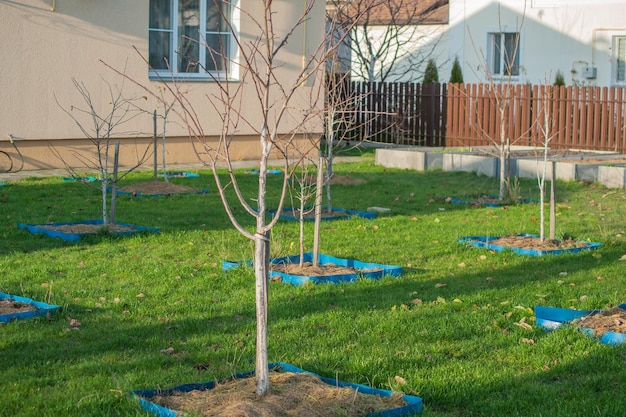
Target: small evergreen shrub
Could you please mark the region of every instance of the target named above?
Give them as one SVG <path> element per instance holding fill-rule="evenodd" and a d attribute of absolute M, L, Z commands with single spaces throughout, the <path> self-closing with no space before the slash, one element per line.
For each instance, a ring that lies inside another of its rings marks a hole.
<path fill-rule="evenodd" d="M 554 82 L 554 86 L 565 86 L 565 81 L 563 73 L 559 70 L 556 73 L 555 79 Z"/>
<path fill-rule="evenodd" d="M 464 83 L 462 71 L 458 58 L 458 57 L 455 57 L 451 71 L 450 79 L 449 82 L 452 83 Z"/>
<path fill-rule="evenodd" d="M 438 73 L 437 67 L 434 60 L 431 58 L 428 62 L 424 75 L 423 83 L 437 83 L 439 82 Z"/>

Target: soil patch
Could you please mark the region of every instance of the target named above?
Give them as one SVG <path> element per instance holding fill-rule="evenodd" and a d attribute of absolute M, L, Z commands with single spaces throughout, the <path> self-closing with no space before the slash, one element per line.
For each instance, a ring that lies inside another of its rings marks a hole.
<path fill-rule="evenodd" d="M 587 242 L 577 241 L 570 239 L 550 239 L 546 238 L 542 241 L 539 237 L 527 236 L 521 236 L 514 235 L 510 236 L 505 236 L 489 240 L 488 243 L 492 245 L 502 246 L 512 248 L 517 248 L 535 250 L 542 250 L 546 251 L 553 250 L 579 248 L 583 248 L 588 246 Z"/>
<path fill-rule="evenodd" d="M 286 417 L 290 416 L 313 417 L 355 416 L 378 412 L 403 406 L 407 404 L 400 393 L 387 397 L 363 394 L 351 388 L 339 388 L 325 383 L 315 376 L 311 374 L 270 371 L 270 394 L 261 400 L 255 398 L 255 377 L 236 379 L 219 384 L 209 390 L 197 390 L 186 393 L 177 392 L 169 395 L 161 395 L 151 398 L 150 401 L 172 410 L 196 413 L 201 416 L 236 417 Z"/>
<path fill-rule="evenodd" d="M 310 276 L 323 276 L 342 275 L 353 274 L 361 272 L 373 272 L 377 269 L 372 269 L 364 270 L 341 266 L 330 263 L 316 266 L 309 262 L 305 262 L 301 265 L 298 263 L 274 264 L 270 265 L 272 271 L 279 272 L 291 275 Z"/>
<path fill-rule="evenodd" d="M 152 181 L 140 183 L 132 184 L 119 188 L 118 191 L 129 193 L 136 195 L 164 195 L 179 194 L 200 192 L 201 190 L 193 188 L 164 181 Z"/>
<path fill-rule="evenodd" d="M 595 314 L 591 314 L 580 319 L 574 320 L 573 323 L 578 326 L 591 329 L 593 332 L 594 336 L 600 337 L 608 332 L 622 333 L 626 333 L 626 310 L 617 307 Z"/>
<path fill-rule="evenodd" d="M 2 299 L 0 302 L 0 315 L 11 314 L 29 311 L 37 310 L 37 308 L 31 304 L 24 303 L 9 299 Z"/>

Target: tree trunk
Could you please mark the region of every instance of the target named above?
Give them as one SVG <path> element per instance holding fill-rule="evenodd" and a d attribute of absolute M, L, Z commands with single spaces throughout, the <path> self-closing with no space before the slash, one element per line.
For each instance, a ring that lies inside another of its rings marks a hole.
<path fill-rule="evenodd" d="M 318 267 L 319 263 L 320 241 L 321 225 L 322 203 L 322 193 L 324 173 L 323 165 L 324 158 L 321 150 L 319 153 L 319 158 L 317 176 L 317 181 L 315 203 L 315 219 L 314 234 L 313 265 Z"/>
<path fill-rule="evenodd" d="M 114 158 L 113 172 L 112 185 L 110 211 L 110 222 L 115 224 L 116 210 L 116 203 L 117 187 L 118 179 L 119 157 L 119 151 L 120 143 L 118 140 L 115 145 Z"/>
<path fill-rule="evenodd" d="M 556 231 L 556 169 L 556 161 L 552 161 L 551 172 L 552 172 L 550 194 L 550 216 L 549 235 L 550 239 L 555 239 Z"/>
<path fill-rule="evenodd" d="M 255 372 L 256 376 L 256 397 L 261 398 L 269 393 L 269 374 L 267 344 L 267 323 L 268 301 L 268 281 L 269 249 L 269 231 L 264 234 L 257 232 L 255 239 L 255 247 L 254 264 L 256 288 L 256 368 Z"/>

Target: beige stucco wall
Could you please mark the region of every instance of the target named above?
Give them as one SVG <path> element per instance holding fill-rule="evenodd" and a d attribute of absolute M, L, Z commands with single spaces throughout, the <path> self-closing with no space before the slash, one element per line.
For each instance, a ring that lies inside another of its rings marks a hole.
<path fill-rule="evenodd" d="M 79 127 L 65 111 L 76 115 L 83 127 L 91 127 L 89 115 L 80 116 L 76 108 L 85 108 L 85 102 L 74 85 L 74 80 L 84 85 L 102 115 L 110 111 L 111 91 L 126 98 L 147 97 L 136 102 L 143 111 L 115 132 L 113 136 L 123 141 L 121 160 L 128 164 L 151 142 L 154 132 L 152 111 L 163 114 L 164 108 L 150 93 L 158 93 L 162 86 L 159 81 L 149 79 L 147 65 L 141 56 L 147 56 L 149 0 L 110 0 L 104 1 L 56 0 L 53 12 L 51 0 L 0 1 L 0 140 L 5 140 L 9 134 L 15 136 L 24 155 L 27 169 L 62 167 L 64 162 L 77 167 L 85 157 L 75 157 L 77 152 L 86 155 L 94 154 L 95 150 Z M 280 80 L 289 83 L 302 68 L 303 56 L 310 56 L 322 40 L 324 29 L 324 2 L 319 1 L 305 27 L 295 31 L 283 54 L 279 55 Z M 231 155 L 237 159 L 255 159 L 261 154 L 257 131 L 261 123 L 257 96 L 249 82 L 245 80 L 240 108 L 248 122 L 239 124 Z M 207 81 L 178 83 L 197 115 L 203 136 L 211 142 L 222 132 L 222 123 L 217 110 L 213 106 L 214 96 L 218 91 L 215 83 Z M 168 162 L 185 163 L 199 162 L 184 124 L 174 111 L 170 111 L 166 130 Z M 273 1 L 276 14 L 277 31 L 283 32 L 290 28 L 306 2 L 286 0 Z M 241 16 L 242 40 L 254 39 L 256 26 L 250 16 L 262 16 L 261 3 L 244 1 Z M 291 105 L 293 109 L 306 108 L 319 90 L 310 84 L 302 84 L 302 90 Z M 289 117 L 289 124 L 280 125 L 278 133 L 290 132 L 297 122 Z M 318 134 L 320 126 L 309 126 L 308 134 Z M 157 136 L 162 134 L 163 124 L 160 118 L 157 124 Z M 107 65 L 127 74 L 130 80 L 119 75 Z M 0 142 L 0 149 L 7 149 L 6 143 Z"/>

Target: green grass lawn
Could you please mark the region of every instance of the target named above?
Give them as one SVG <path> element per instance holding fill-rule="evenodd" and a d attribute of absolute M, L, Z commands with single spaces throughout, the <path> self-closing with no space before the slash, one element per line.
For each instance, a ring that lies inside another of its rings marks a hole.
<path fill-rule="evenodd" d="M 342 284 L 293 286 L 271 281 L 269 312 L 269 361 L 283 361 L 328 377 L 416 395 L 424 399 L 424 417 L 463 416 L 619 416 L 626 408 L 626 346 L 606 346 L 569 327 L 548 333 L 534 326 L 534 305 L 603 310 L 626 301 L 626 192 L 593 185 L 558 182 L 557 235 L 603 243 L 597 251 L 569 255 L 530 257 L 485 251 L 456 243 L 458 237 L 466 235 L 496 235 L 539 232 L 539 208 L 536 203 L 489 209 L 442 203 L 439 198 L 497 192 L 497 180 L 470 174 L 382 169 L 366 158 L 362 162 L 335 164 L 336 173 L 365 179 L 364 185 L 333 186 L 334 206 L 365 211 L 370 205 L 391 208 L 391 212 L 374 220 L 355 219 L 322 222 L 322 252 L 330 255 L 404 267 L 402 277 Z M 172 179 L 176 183 L 212 190 L 209 194 L 165 197 L 118 197 L 117 221 L 162 229 L 160 233 L 123 237 L 98 236 L 73 243 L 33 235 L 16 227 L 18 223 L 69 222 L 101 218 L 99 190 L 92 185 L 61 182 L 61 178 L 29 179 L 1 187 L 0 291 L 60 305 L 62 310 L 52 316 L 0 324 L 0 416 L 146 416 L 127 392 L 211 380 L 254 369 L 255 343 L 254 279 L 252 269 L 222 270 L 222 261 L 251 259 L 254 246 L 230 226 L 208 171 L 201 171 L 200 178 Z M 272 256 L 297 254 L 298 223 L 281 221 L 272 232 Z M 245 196 L 253 203 L 257 177 L 240 172 Z M 538 199 L 536 181 L 519 180 L 522 197 Z M 124 183 L 151 180 L 148 172 L 132 174 Z M 305 224 L 307 250 L 313 241 L 312 223 Z M 250 229 L 255 225 L 237 208 L 236 213 Z M 270 176 L 270 186 L 274 191 L 281 178 Z M 79 327 L 70 327 L 70 319 L 79 320 Z M 275 203 L 275 193 L 269 192 L 270 206 Z"/>

